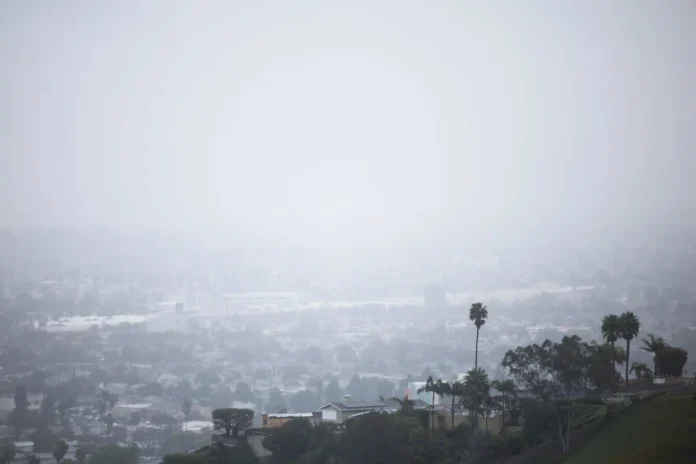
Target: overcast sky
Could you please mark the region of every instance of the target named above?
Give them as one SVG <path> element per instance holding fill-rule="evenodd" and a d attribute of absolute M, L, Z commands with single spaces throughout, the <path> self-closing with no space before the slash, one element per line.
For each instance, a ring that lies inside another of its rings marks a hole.
<path fill-rule="evenodd" d="M 195 230 L 221 237 L 238 237 L 282 245 L 302 243 L 350 249 L 353 243 L 425 243 L 446 238 L 479 243 L 488 236 L 558 238 L 572 230 L 615 230 L 636 220 L 654 220 L 655 227 L 684 222 L 696 204 L 696 3 L 688 0 L 547 2 L 387 1 L 45 1 L 0 1 L 0 226 L 35 225 L 141 227 Z"/>

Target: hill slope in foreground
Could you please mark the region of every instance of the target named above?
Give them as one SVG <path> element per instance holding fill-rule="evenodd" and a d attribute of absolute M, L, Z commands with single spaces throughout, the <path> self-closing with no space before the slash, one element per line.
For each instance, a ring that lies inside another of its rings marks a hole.
<path fill-rule="evenodd" d="M 598 435 L 585 446 L 565 459 L 564 464 L 670 464 L 693 463 L 696 459 L 696 401 L 691 394 L 675 395 L 656 397 L 649 401 L 632 406 L 618 415 L 600 431 Z"/>

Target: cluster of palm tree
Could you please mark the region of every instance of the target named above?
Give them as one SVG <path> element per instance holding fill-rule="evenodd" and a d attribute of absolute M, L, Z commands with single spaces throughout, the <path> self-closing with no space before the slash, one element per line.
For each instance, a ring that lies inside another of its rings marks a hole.
<path fill-rule="evenodd" d="M 475 356 L 474 368 L 468 371 L 463 381 L 455 380 L 448 382 L 428 376 L 424 387 L 418 389 L 418 393 L 427 392 L 432 394 L 431 409 L 431 423 L 433 437 L 435 433 L 435 396 L 442 398 L 447 395 L 451 400 L 451 427 L 454 428 L 456 406 L 469 410 L 472 426 L 476 425 L 478 415 L 484 415 L 486 419 L 486 430 L 488 426 L 488 420 L 491 410 L 502 410 L 503 428 L 505 420 L 505 412 L 512 409 L 512 400 L 516 397 L 517 391 L 515 383 L 511 380 L 498 380 L 490 381 L 487 373 L 483 369 L 478 367 L 478 350 L 480 330 L 488 317 L 487 307 L 480 302 L 472 303 L 469 313 L 469 317 L 476 327 Z M 501 394 L 498 396 L 492 396 L 491 387 Z"/>
<path fill-rule="evenodd" d="M 612 346 L 612 364 L 616 369 L 616 359 L 614 349 L 615 342 L 621 339 L 626 340 L 625 367 L 625 382 L 628 386 L 630 351 L 630 343 L 638 334 L 640 330 L 640 322 L 637 316 L 633 312 L 627 311 L 618 316 L 613 314 L 607 315 L 603 318 L 601 328 L 603 338 Z"/>
<path fill-rule="evenodd" d="M 431 423 L 433 437 L 435 433 L 435 394 L 441 397 L 448 396 L 451 400 L 451 427 L 454 429 L 455 411 L 458 406 L 468 410 L 472 427 L 476 426 L 478 415 L 484 416 L 486 421 L 486 429 L 488 429 L 488 421 L 491 411 L 502 410 L 503 428 L 505 419 L 505 412 L 512 408 L 512 399 L 516 397 L 517 389 L 512 380 L 499 381 L 499 380 L 490 381 L 488 375 L 483 369 L 477 367 L 468 371 L 463 381 L 446 382 L 429 376 L 424 387 L 418 390 L 418 393 L 427 392 L 432 394 Z M 499 392 L 500 396 L 492 396 L 491 387 Z"/>
<path fill-rule="evenodd" d="M 664 350 L 668 345 L 662 337 L 656 337 L 651 332 L 647 337 L 647 339 L 642 340 L 644 346 L 641 347 L 642 350 L 653 354 L 654 368 L 652 374 L 656 377 L 660 375 L 660 366 L 659 364 Z"/>

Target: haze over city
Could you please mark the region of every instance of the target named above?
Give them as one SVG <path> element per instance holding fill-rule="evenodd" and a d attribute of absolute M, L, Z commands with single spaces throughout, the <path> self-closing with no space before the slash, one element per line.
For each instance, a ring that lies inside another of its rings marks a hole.
<path fill-rule="evenodd" d="M 44 226 L 184 230 L 220 241 L 237 239 L 277 247 L 300 244 L 325 250 L 417 246 L 446 239 L 448 245 L 528 243 L 541 237 L 546 241 L 624 236 L 631 225 L 640 230 L 692 226 L 696 194 L 689 178 L 696 170 L 693 153 L 696 97 L 694 9 L 690 2 L 585 2 L 581 5 L 552 5 L 541 1 L 518 6 L 478 2 L 353 2 L 349 4 L 258 2 L 154 2 L 44 3 L 8 2 L 3 5 L 0 57 L 6 71 L 2 76 L 2 224 L 7 227 Z"/>

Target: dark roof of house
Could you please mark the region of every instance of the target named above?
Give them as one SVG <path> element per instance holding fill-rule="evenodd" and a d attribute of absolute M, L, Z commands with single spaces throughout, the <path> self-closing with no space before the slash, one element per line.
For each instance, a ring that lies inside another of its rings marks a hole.
<path fill-rule="evenodd" d="M 394 398 L 393 398 L 383 400 L 383 402 L 387 408 L 400 409 L 402 406 L 402 402 Z M 416 409 L 422 409 L 430 407 L 428 403 L 420 399 L 416 398 L 417 399 L 411 400 L 413 408 Z"/>
<path fill-rule="evenodd" d="M 383 402 L 367 401 L 350 401 L 345 403 L 341 402 L 333 402 L 326 405 L 321 408 L 322 409 L 332 406 L 342 411 L 355 410 L 363 410 L 378 409 L 386 407 L 386 404 Z"/>

